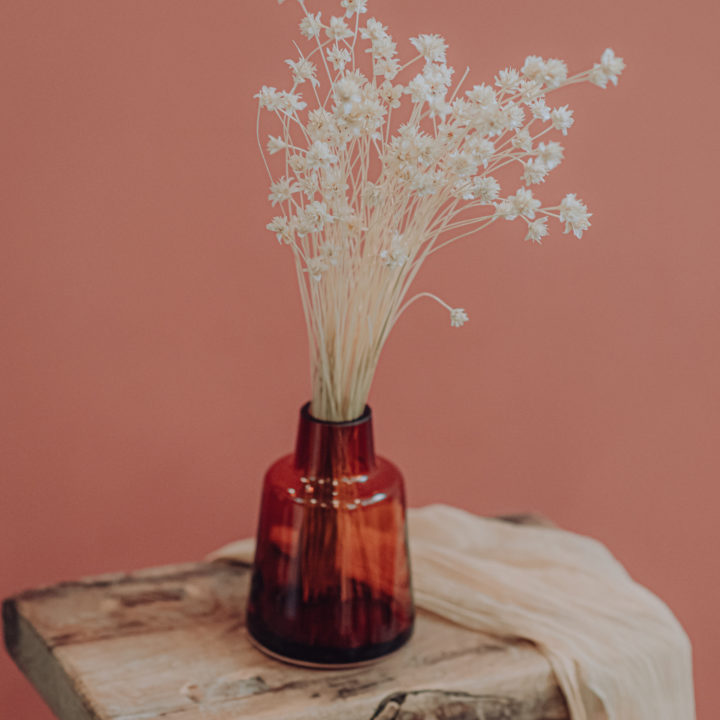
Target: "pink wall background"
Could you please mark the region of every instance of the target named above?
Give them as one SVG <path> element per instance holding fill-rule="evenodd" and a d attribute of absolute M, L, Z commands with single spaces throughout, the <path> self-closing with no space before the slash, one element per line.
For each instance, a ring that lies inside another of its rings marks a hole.
<path fill-rule="evenodd" d="M 251 97 L 263 82 L 283 86 L 298 10 L 269 1 L 5 0 L 1 9 L 0 204 L 0 466 L 0 595 L 79 576 L 196 558 L 229 539 L 253 533 L 262 472 L 293 443 L 297 408 L 309 397 L 305 342 L 290 256 L 264 228 L 271 211 L 254 138 L 255 106 Z M 718 552 L 720 364 L 717 204 L 717 5 L 714 0 L 583 3 L 561 0 L 478 3 L 474 0 L 374 0 L 374 10 L 401 41 L 419 32 L 440 32 L 451 41 L 450 61 L 480 82 L 529 53 L 566 58 L 572 69 L 585 68 L 609 45 L 629 63 L 618 89 L 579 88 L 565 95 L 576 113 L 565 162 L 539 192 L 548 199 L 575 190 L 594 212 L 592 229 L 581 241 L 557 232 L 540 247 L 524 243 L 521 225 L 505 223 L 438 256 L 419 278 L 421 286 L 468 310 L 472 321 L 461 330 L 450 329 L 445 312 L 430 303 L 413 307 L 387 346 L 372 394 L 378 448 L 404 468 L 411 505 L 442 501 L 487 514 L 526 509 L 546 513 L 561 525 L 602 539 L 637 578 L 669 602 L 694 642 L 699 717 L 712 717 L 720 701 L 716 677 L 720 651 Z M 41 720 L 51 716 L 4 653 L 0 658 L 0 706 L 3 716 Z"/>

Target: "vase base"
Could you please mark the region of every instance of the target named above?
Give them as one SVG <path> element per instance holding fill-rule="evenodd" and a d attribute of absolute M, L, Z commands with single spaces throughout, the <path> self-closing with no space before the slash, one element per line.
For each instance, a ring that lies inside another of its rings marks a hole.
<path fill-rule="evenodd" d="M 329 670 L 340 670 L 365 667 L 379 662 L 393 655 L 405 645 L 410 636 L 411 632 L 397 642 L 393 643 L 387 650 L 373 657 L 349 661 L 327 662 L 308 660 L 285 655 L 268 647 L 261 642 L 248 630 L 247 635 L 250 642 L 255 648 L 270 658 L 290 665 L 312 669 Z"/>

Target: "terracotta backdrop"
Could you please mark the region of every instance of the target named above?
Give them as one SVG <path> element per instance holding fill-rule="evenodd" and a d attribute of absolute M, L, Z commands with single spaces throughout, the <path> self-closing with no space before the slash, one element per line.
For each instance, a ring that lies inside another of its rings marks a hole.
<path fill-rule="evenodd" d="M 0 414 L 0 595 L 79 576 L 197 558 L 221 543 L 253 532 L 263 469 L 293 444 L 297 409 L 308 397 L 306 346 L 290 254 L 264 229 L 270 213 L 263 170 L 255 143 L 255 93 L 263 83 L 284 87 L 298 9 L 269 0 L 44 0 L 3 0 L 0 12 L 1 127 L 0 214 Z M 443 253 L 419 277 L 419 285 L 468 310 L 471 320 L 462 330 L 450 329 L 447 314 L 432 303 L 414 305 L 386 347 L 372 393 L 378 447 L 405 470 L 411 505 L 447 502 L 484 514 L 530 509 L 604 541 L 639 580 L 665 599 L 683 622 L 694 642 L 699 717 L 713 717 L 720 703 L 717 675 L 720 647 L 718 556 L 720 364 L 717 203 L 717 29 L 720 16 L 716 0 L 611 0 L 605 3 L 451 0 L 371 0 L 371 9 L 391 27 L 406 54 L 410 35 L 436 31 L 451 40 L 450 62 L 480 81 L 531 53 L 565 58 L 575 70 L 591 65 L 609 45 L 629 64 L 618 88 L 579 87 L 560 98 L 576 109 L 576 124 L 567 138 L 567 159 L 539 192 L 549 200 L 572 190 L 589 203 L 594 226 L 581 241 L 556 231 L 541 247 L 528 245 L 521 224 L 504 223 Z M 41 720 L 51 716 L 4 653 L 0 659 L 0 715 Z M 327 16 L 336 3 L 308 0 Z"/>

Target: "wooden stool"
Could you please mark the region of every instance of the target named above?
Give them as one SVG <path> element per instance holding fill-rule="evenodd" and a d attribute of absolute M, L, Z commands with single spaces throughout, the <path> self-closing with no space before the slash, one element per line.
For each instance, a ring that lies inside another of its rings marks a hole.
<path fill-rule="evenodd" d="M 413 637 L 404 648 L 369 666 L 348 670 L 311 670 L 286 665 L 268 658 L 250 644 L 243 624 L 250 569 L 246 564 L 192 563 L 96 577 L 26 592 L 3 602 L 5 642 L 12 657 L 61 720 L 236 720 L 240 718 L 263 718 L 275 720 L 425 720 L 561 720 L 569 716 L 546 659 L 529 643 L 504 641 L 459 627 L 420 609 Z"/>

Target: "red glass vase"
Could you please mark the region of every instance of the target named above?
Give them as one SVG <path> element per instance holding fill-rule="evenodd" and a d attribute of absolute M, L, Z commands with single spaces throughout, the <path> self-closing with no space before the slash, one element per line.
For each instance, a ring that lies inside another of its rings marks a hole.
<path fill-rule="evenodd" d="M 323 422 L 310 416 L 309 403 L 301 409 L 295 453 L 282 458 L 270 467 L 265 477 L 246 624 L 253 642 L 270 655 L 296 664 L 334 667 L 358 664 L 378 658 L 402 646 L 412 634 L 414 615 L 406 526 L 406 508 L 403 479 L 398 469 L 383 457 L 375 457 L 370 407 L 359 419 L 347 422 Z"/>

